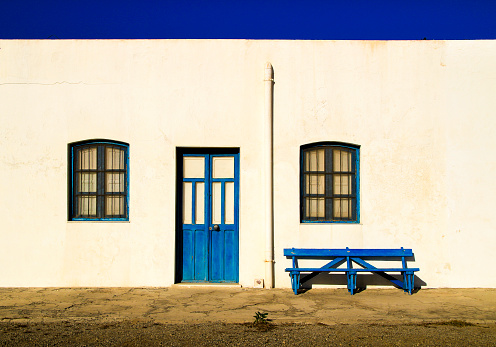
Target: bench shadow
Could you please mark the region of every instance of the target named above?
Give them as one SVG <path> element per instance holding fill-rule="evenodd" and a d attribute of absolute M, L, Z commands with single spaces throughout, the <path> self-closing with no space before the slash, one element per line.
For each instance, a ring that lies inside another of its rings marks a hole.
<path fill-rule="evenodd" d="M 339 274 L 319 273 L 318 275 L 302 283 L 298 293 L 304 293 L 313 288 L 320 285 L 324 285 L 328 286 L 333 285 L 347 286 L 347 276 L 344 274 Z M 402 287 L 396 285 L 379 275 L 375 274 L 366 273 L 364 274 L 358 274 L 355 293 L 363 292 L 369 286 L 393 287 L 402 290 Z M 417 293 L 422 287 L 428 284 L 416 275 L 414 275 L 414 289 L 411 294 Z M 403 281 L 403 278 L 401 274 L 389 275 L 396 280 Z M 302 280 L 304 279 L 304 275 L 302 275 Z"/>

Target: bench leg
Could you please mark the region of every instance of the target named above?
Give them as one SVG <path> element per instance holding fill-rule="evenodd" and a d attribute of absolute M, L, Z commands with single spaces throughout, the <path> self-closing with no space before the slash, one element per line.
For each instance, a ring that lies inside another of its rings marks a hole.
<path fill-rule="evenodd" d="M 414 286 L 414 272 L 412 271 L 406 271 L 404 272 L 403 273 L 403 287 L 404 291 L 409 293 L 411 296 Z"/>
<path fill-rule="evenodd" d="M 352 296 L 353 296 L 356 289 L 356 282 L 357 272 L 355 271 L 349 271 L 345 274 L 347 274 L 347 284 L 348 290 Z"/>
<path fill-rule="evenodd" d="M 297 290 L 299 289 L 300 285 L 300 273 L 298 272 L 292 272 L 290 273 L 291 279 L 292 288 L 293 290 L 295 295 L 297 295 Z"/>

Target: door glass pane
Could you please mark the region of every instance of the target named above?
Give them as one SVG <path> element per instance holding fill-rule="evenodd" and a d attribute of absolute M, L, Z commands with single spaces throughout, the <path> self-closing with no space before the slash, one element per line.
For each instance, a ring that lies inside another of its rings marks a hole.
<path fill-rule="evenodd" d="M 215 178 L 234 178 L 234 157 L 213 157 L 213 173 L 212 177 Z"/>
<path fill-rule="evenodd" d="M 106 199 L 106 215 L 108 216 L 123 215 L 124 213 L 124 197 L 120 196 L 107 196 Z"/>
<path fill-rule="evenodd" d="M 106 192 L 124 192 L 124 173 L 107 173 L 106 176 Z"/>
<path fill-rule="evenodd" d="M 183 177 L 186 178 L 204 178 L 205 166 L 205 158 L 203 157 L 183 157 Z"/>
<path fill-rule="evenodd" d="M 78 197 L 78 215 L 81 216 L 96 216 L 96 197 L 94 196 L 89 197 L 85 196 L 81 196 L 83 197 Z"/>
<path fill-rule="evenodd" d="M 234 182 L 226 182 L 225 185 L 225 224 L 234 224 Z"/>
<path fill-rule="evenodd" d="M 183 182 L 183 224 L 192 224 L 192 182 Z"/>
<path fill-rule="evenodd" d="M 213 182 L 212 185 L 212 224 L 221 224 L 222 222 L 221 217 L 221 206 L 222 202 L 221 189 L 222 182 Z"/>
<path fill-rule="evenodd" d="M 197 182 L 196 185 L 195 207 L 195 224 L 204 224 L 204 207 L 205 203 L 204 190 L 204 182 Z"/>
<path fill-rule="evenodd" d="M 106 169 L 112 169 L 116 170 L 120 169 L 124 169 L 124 150 L 117 148 L 106 147 Z"/>
<path fill-rule="evenodd" d="M 96 183 L 97 179 L 97 174 L 95 173 L 80 173 L 79 176 L 79 184 L 78 191 L 81 192 L 96 192 L 97 188 L 96 189 L 97 185 Z"/>

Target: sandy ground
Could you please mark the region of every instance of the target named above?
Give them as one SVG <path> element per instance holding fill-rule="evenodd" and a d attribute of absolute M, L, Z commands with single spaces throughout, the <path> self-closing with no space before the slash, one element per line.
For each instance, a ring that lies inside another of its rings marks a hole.
<path fill-rule="evenodd" d="M 296 296 L 288 289 L 274 289 L 270 290 L 238 288 L 174 286 L 170 288 L 0 288 L 0 345 L 14 346 L 31 345 L 77 345 L 114 346 L 163 345 L 171 346 L 206 345 L 274 346 L 279 345 L 319 346 L 330 345 L 359 345 L 410 346 L 414 345 L 453 346 L 496 346 L 496 289 L 424 289 L 410 296 L 397 289 L 368 289 L 351 297 L 345 289 L 312 289 Z M 255 312 L 268 313 L 269 322 L 253 325 Z"/>

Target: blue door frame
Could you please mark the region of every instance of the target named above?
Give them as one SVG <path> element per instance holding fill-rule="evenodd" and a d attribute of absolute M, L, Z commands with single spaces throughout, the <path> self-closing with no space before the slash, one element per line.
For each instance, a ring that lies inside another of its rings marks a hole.
<path fill-rule="evenodd" d="M 179 220 L 176 241 L 176 282 L 187 282 L 238 283 L 239 277 L 239 149 L 178 149 L 177 211 L 176 216 Z M 214 159 L 218 163 L 225 159 L 229 162 L 233 159 L 234 171 L 233 177 L 214 177 Z M 190 160 L 204 163 L 204 175 L 187 175 L 183 165 L 184 160 Z M 214 196 L 218 198 L 220 193 L 220 199 L 214 200 Z M 226 201 L 226 197 L 231 200 Z"/>

